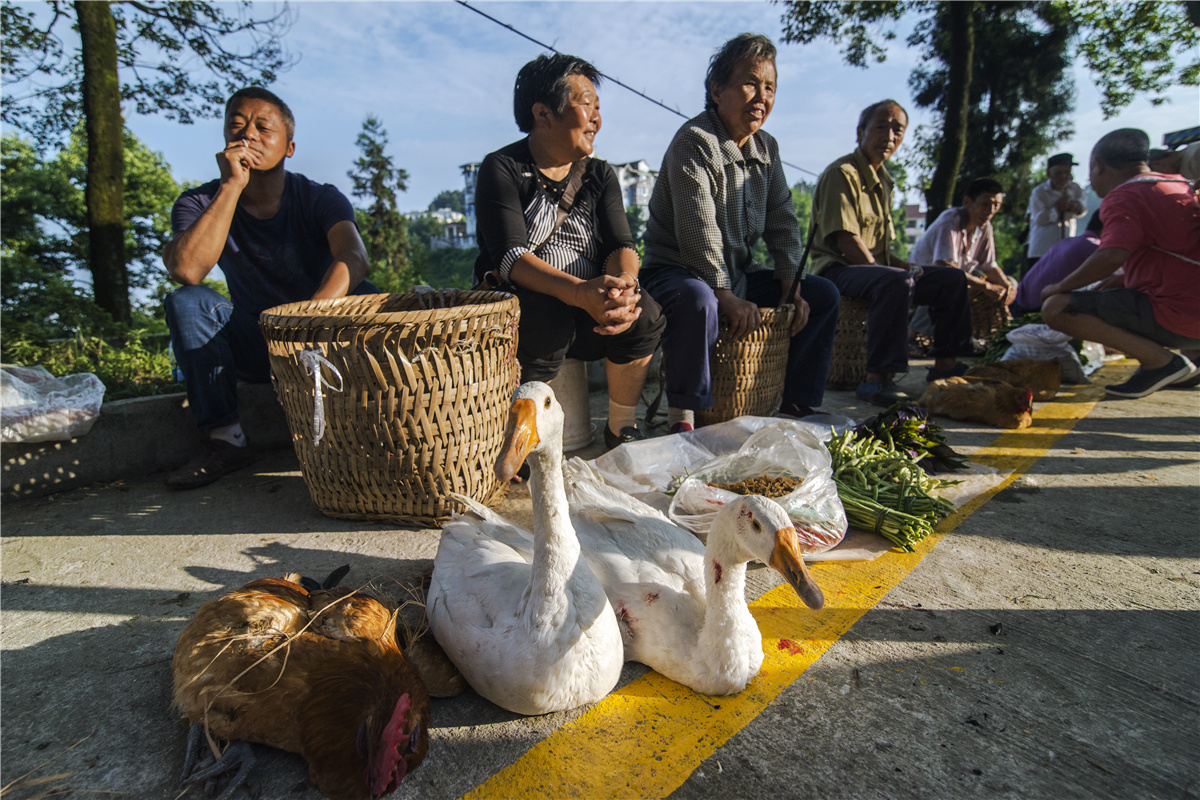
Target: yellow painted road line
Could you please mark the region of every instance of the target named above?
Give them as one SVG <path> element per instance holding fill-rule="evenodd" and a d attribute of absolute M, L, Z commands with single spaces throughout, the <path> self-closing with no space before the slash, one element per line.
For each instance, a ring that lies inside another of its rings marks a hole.
<path fill-rule="evenodd" d="M 971 459 L 1013 473 L 1005 481 L 971 501 L 941 521 L 934 533 L 916 546 L 915 553 L 890 552 L 873 561 L 819 562 L 810 566 L 816 581 L 825 589 L 826 607 L 818 613 L 805 608 L 786 583 L 764 594 L 750 605 L 763 637 L 765 657 L 760 673 L 744 692 L 730 697 L 703 696 L 652 671 L 618 690 L 528 750 L 522 757 L 464 796 L 468 800 L 523 797 L 568 798 L 657 798 L 666 796 L 681 785 L 700 763 L 749 723 L 861 617 L 911 572 L 946 534 L 1039 459 L 1092 410 L 1102 393 L 1096 384 L 1065 392 L 1036 411 L 1032 428 L 1004 433 Z M 1108 367 L 1104 377 L 1112 380 L 1114 367 Z"/>

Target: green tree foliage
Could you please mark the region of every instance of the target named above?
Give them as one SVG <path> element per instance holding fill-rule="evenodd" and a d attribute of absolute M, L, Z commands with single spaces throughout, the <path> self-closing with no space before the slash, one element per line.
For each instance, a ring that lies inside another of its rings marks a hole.
<path fill-rule="evenodd" d="M 644 237 L 646 232 L 647 220 L 642 207 L 635 205 L 628 205 L 624 208 L 627 221 L 631 234 L 639 253 L 639 258 L 644 254 Z"/>
<path fill-rule="evenodd" d="M 70 336 L 109 328 L 113 319 L 86 296 L 81 297 L 75 280 L 88 274 L 89 236 L 85 197 L 87 146 L 82 126 L 78 126 L 62 149 L 45 159 L 31 142 L 9 133 L 3 137 L 3 179 L 0 188 L 2 194 L 4 271 L 0 272 L 0 306 L 3 310 L 6 335 L 17 330 L 34 339 Z M 158 256 L 171 236 L 169 209 L 181 190 L 162 155 L 149 149 L 131 133 L 123 132 L 124 199 L 123 248 L 129 261 L 129 286 L 161 295 L 167 279 Z M 152 305 L 134 310 L 133 321 L 144 323 L 160 311 Z"/>
<path fill-rule="evenodd" d="M 414 257 L 422 282 L 437 288 L 451 288 L 468 289 L 474 284 L 474 267 L 478 254 L 478 247 L 462 249 L 447 247 L 432 250 L 425 244 L 414 245 Z"/>
<path fill-rule="evenodd" d="M 1032 160 L 1072 133 L 1067 116 L 1074 107 L 1074 87 L 1070 75 L 1070 43 L 1074 28 L 1061 7 L 1051 4 L 986 4 L 977 15 L 977 43 L 975 79 L 971 82 L 968 141 L 951 204 L 960 204 L 964 187 L 977 177 L 995 177 L 1007 189 L 1006 204 L 993 223 L 1000 263 L 1013 270 L 1020 258 L 1019 247 L 1027 199 L 1034 185 Z M 910 79 L 917 104 L 940 111 L 946 74 L 942 50 L 951 44 L 946 37 L 931 36 L 930 45 L 937 57 L 914 71 Z M 940 137 L 922 129 L 917 131 L 907 160 L 926 175 L 939 159 Z M 934 17 L 918 23 L 935 25 Z"/>
<path fill-rule="evenodd" d="M 890 251 L 902 259 L 907 259 L 909 252 L 909 247 L 906 234 L 907 213 L 905 208 L 902 203 L 899 207 L 894 207 L 891 211 L 894 228 L 897 234 L 896 237 L 891 244 Z"/>
<path fill-rule="evenodd" d="M 922 50 L 924 64 L 913 73 L 912 81 L 918 104 L 935 109 L 941 120 L 940 129 L 925 141 L 926 160 L 921 165 L 931 217 L 953 203 L 961 173 L 994 174 L 1007 167 L 1015 180 L 1028 173 L 1028 164 L 1071 132 L 1065 121 L 1070 112 L 1071 78 L 1065 67 L 1076 54 L 1084 59 L 1102 92 L 1101 106 L 1109 117 L 1141 93 L 1157 103 L 1172 85 L 1200 85 L 1200 60 L 1193 55 L 1200 40 L 1200 32 L 1187 17 L 1187 4 L 1180 2 L 1099 2 L 999 3 L 993 2 L 945 3 L 904 0 L 900 2 L 792 2 L 785 3 L 784 40 L 803 44 L 823 37 L 842 42 L 847 63 L 862 67 L 886 60 L 887 43 L 895 39 L 895 25 L 905 17 L 916 22 L 906 44 Z M 992 151 L 981 156 L 974 151 L 981 146 Z M 971 61 L 957 63 L 970 50 Z"/>
<path fill-rule="evenodd" d="M 793 205 L 803 240 L 806 242 L 811 230 L 812 220 L 813 194 L 815 190 L 815 184 L 800 182 L 792 186 L 791 191 Z"/>
<path fill-rule="evenodd" d="M 1069 2 L 1059 0 L 1053 4 L 1070 17 L 1076 32 L 1076 47 L 1095 79 L 1101 95 L 1101 107 L 1106 119 L 1130 104 L 1137 94 L 1149 95 L 1152 104 L 1165 102 L 1162 94 L 1174 85 L 1200 85 L 1200 56 L 1196 55 L 1200 39 L 1200 7 L 1194 2 L 1162 2 L 1151 0 L 1118 3 L 1096 0 Z"/>
<path fill-rule="evenodd" d="M 464 190 L 459 189 L 455 190 L 445 190 L 439 193 L 430 203 L 427 210 L 431 212 L 441 209 L 448 209 L 460 213 L 465 213 L 465 201 Z"/>
<path fill-rule="evenodd" d="M 406 191 L 407 171 L 395 166 L 392 157 L 386 154 L 388 136 L 379 119 L 373 115 L 368 115 L 355 142 L 362 154 L 354 162 L 355 168 L 347 173 L 353 183 L 354 197 L 368 201 L 368 205 L 357 213 L 359 226 L 371 261 L 370 279 L 383 289 L 392 292 L 407 292 L 419 280 L 410 258 L 410 247 L 405 217 L 398 211 L 396 193 Z"/>
<path fill-rule="evenodd" d="M 418 276 L 414 282 L 427 284 L 436 288 L 470 288 L 474 283 L 474 267 L 478 254 L 478 248 L 433 247 L 430 240 L 445 237 L 446 224 L 431 214 L 423 214 L 408 221 L 408 238 L 414 275 Z"/>
<path fill-rule="evenodd" d="M 85 198 L 89 230 L 89 259 L 95 301 L 119 323 L 131 319 L 126 266 L 123 199 L 122 106 L 132 104 L 140 114 L 160 113 L 186 124 L 198 117 L 220 116 L 225 95 L 249 83 L 270 83 L 287 64 L 280 38 L 292 20 L 287 6 L 269 18 L 254 19 L 252 3 L 172 2 L 153 0 L 69 3 L 53 0 L 42 5 L 4 2 L 0 9 L 4 45 L 0 68 L 5 84 L 0 113 L 5 123 L 32 134 L 37 140 L 53 147 L 85 119 L 89 146 Z"/>
<path fill-rule="evenodd" d="M 445 236 L 445 223 L 437 217 L 430 214 L 422 214 L 416 218 L 408 220 L 408 227 L 410 240 L 421 243 L 428 247 L 432 238 Z"/>
<path fill-rule="evenodd" d="M 813 194 L 816 186 L 802 181 L 795 184 L 791 189 L 793 207 L 796 214 L 802 243 L 806 243 L 811 229 Z M 764 238 L 759 238 L 752 248 L 752 254 L 758 263 L 774 267 L 774 260 L 768 250 Z M 808 261 L 812 261 L 810 252 Z"/>

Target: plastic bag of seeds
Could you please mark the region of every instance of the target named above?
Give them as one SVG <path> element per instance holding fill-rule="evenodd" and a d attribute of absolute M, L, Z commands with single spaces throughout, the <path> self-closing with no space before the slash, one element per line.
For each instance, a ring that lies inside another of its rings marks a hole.
<path fill-rule="evenodd" d="M 804 555 L 818 555 L 837 545 L 846 536 L 847 520 L 833 480 L 830 455 L 820 439 L 803 425 L 782 421 L 755 432 L 737 451 L 712 460 L 682 481 L 667 511 L 672 520 L 693 532 L 705 542 L 716 511 L 739 494 L 751 493 L 774 497 L 788 512 L 796 528 Z"/>

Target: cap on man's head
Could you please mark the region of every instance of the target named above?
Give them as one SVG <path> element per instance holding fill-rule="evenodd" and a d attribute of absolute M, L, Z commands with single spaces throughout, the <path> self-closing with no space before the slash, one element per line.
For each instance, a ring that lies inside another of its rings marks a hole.
<path fill-rule="evenodd" d="M 1079 165 L 1073 160 L 1073 156 L 1069 153 L 1061 153 L 1050 157 L 1047 163 L 1047 167 L 1051 168 L 1062 165 L 1073 166 Z"/>

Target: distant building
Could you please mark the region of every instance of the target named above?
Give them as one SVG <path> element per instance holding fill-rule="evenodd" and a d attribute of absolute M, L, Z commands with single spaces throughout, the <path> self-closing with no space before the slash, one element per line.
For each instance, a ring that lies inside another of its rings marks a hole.
<path fill-rule="evenodd" d="M 913 247 L 923 234 L 926 228 L 926 213 L 920 210 L 919 204 L 905 204 L 904 208 L 906 218 L 904 235 L 909 247 Z"/>
<path fill-rule="evenodd" d="M 646 160 L 621 164 L 611 164 L 616 174 L 622 193 L 622 198 L 626 207 L 636 207 L 640 209 L 644 219 L 659 172 L 651 169 Z"/>
<path fill-rule="evenodd" d="M 475 237 L 466 235 L 467 224 L 462 214 L 453 213 L 460 218 L 444 225 L 442 236 L 430 236 L 430 249 L 435 250 L 447 248 L 462 249 L 468 249 L 476 245 Z"/>
<path fill-rule="evenodd" d="M 410 220 L 414 220 L 423 217 L 431 217 L 446 225 L 458 222 L 465 222 L 465 215 L 460 212 L 454 211 L 448 208 L 440 208 L 433 210 L 418 210 L 407 212 L 403 215 Z"/>
<path fill-rule="evenodd" d="M 460 168 L 464 177 L 464 182 L 465 236 L 470 237 L 473 246 L 476 235 L 475 193 L 478 171 L 482 164 L 474 162 L 461 165 Z"/>

